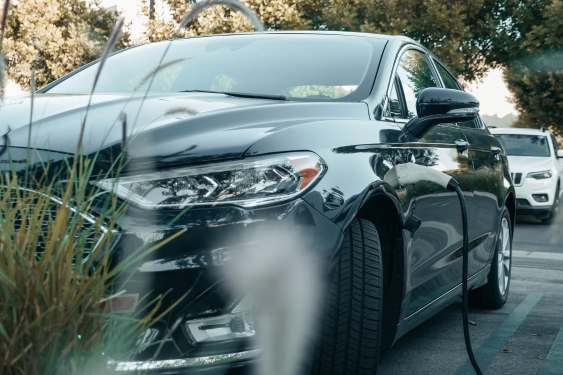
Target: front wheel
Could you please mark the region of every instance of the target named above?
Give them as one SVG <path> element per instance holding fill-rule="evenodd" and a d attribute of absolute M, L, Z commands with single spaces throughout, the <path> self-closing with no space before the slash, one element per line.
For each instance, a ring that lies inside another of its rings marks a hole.
<path fill-rule="evenodd" d="M 503 307 L 507 300 L 509 292 L 511 278 L 512 264 L 512 232 L 511 219 L 508 210 L 504 208 L 501 218 L 500 226 L 495 250 L 489 275 L 487 284 L 482 287 L 472 291 L 471 299 L 474 304 L 487 308 L 496 309 Z"/>
<path fill-rule="evenodd" d="M 548 225 L 552 223 L 554 218 L 557 216 L 559 210 L 560 200 L 560 188 L 558 184 L 556 191 L 554 201 L 554 203 L 547 217 L 542 218 L 541 221 L 544 224 Z"/>
<path fill-rule="evenodd" d="M 327 303 L 323 312 L 321 335 L 315 351 L 311 374 L 320 375 L 376 375 L 380 351 L 383 286 L 383 274 L 380 238 L 376 227 L 372 222 L 362 219 L 355 219 L 346 232 L 344 242 L 339 252 L 327 291 Z"/>

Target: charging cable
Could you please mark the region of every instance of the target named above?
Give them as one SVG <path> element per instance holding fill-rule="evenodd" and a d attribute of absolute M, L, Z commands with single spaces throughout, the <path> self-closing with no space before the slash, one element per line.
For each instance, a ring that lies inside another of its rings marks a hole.
<path fill-rule="evenodd" d="M 462 247 L 463 260 L 462 269 L 462 305 L 463 329 L 466 351 L 472 366 L 477 375 L 483 375 L 473 351 L 469 328 L 469 295 L 468 284 L 469 248 L 468 217 L 466 203 L 464 194 L 457 180 L 450 176 L 444 173 L 431 168 L 413 163 L 398 164 L 387 173 L 383 180 L 393 186 L 413 184 L 417 182 L 424 181 L 434 182 L 446 189 L 456 193 L 461 207 L 463 240 Z"/>

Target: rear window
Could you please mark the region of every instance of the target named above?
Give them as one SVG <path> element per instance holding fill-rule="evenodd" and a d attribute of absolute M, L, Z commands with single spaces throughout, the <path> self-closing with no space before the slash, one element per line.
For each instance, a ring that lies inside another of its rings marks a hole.
<path fill-rule="evenodd" d="M 495 134 L 504 148 L 508 155 L 513 156 L 545 157 L 551 156 L 551 153 L 547 136 L 539 135 L 506 134 Z"/>

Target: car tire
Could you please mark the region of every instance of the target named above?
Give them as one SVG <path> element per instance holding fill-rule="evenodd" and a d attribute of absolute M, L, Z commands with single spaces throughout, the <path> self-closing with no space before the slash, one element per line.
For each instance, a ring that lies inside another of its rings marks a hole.
<path fill-rule="evenodd" d="M 540 218 L 541 223 L 544 225 L 548 225 L 552 224 L 553 220 L 555 216 L 555 211 L 554 213 L 553 208 L 547 215 L 546 217 Z"/>
<path fill-rule="evenodd" d="M 554 218 L 557 216 L 559 210 L 560 198 L 560 189 L 559 185 L 558 185 L 556 190 L 554 203 L 549 213 L 548 212 L 548 216 L 541 219 L 542 224 L 548 225 L 552 223 Z"/>
<path fill-rule="evenodd" d="M 501 220 L 490 271 L 488 277 L 487 284 L 471 292 L 470 297 L 473 305 L 490 309 L 497 309 L 502 308 L 505 304 L 509 295 L 512 266 L 512 239 L 513 233 L 509 211 L 504 207 L 501 217 Z"/>
<path fill-rule="evenodd" d="M 344 241 L 335 262 L 326 294 L 326 303 L 324 307 L 319 339 L 316 346 L 310 373 L 317 375 L 376 375 L 380 352 L 382 326 L 381 319 L 383 312 L 383 274 L 380 238 L 376 227 L 372 222 L 362 219 L 355 219 L 345 233 Z"/>

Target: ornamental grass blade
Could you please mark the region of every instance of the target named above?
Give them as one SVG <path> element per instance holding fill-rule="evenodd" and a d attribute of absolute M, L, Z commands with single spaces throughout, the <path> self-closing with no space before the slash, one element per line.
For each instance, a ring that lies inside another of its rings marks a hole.
<path fill-rule="evenodd" d="M 1 48 L 0 51 L 0 102 L 2 102 L 4 97 L 6 84 L 6 75 L 5 68 L 6 66 L 4 56 L 1 51 Z"/>
<path fill-rule="evenodd" d="M 5 31 L 7 26 L 7 22 L 9 10 L 10 2 L 9 0 L 5 0 L 3 6 L 2 13 L 2 17 L 0 23 L 0 53 L 2 52 L 3 48 L 3 42 Z"/>
<path fill-rule="evenodd" d="M 0 103 L 2 102 L 4 97 L 6 84 L 6 75 L 5 71 L 6 67 L 3 51 L 3 43 L 5 31 L 7 26 L 7 22 L 9 10 L 10 2 L 9 0 L 5 0 L 2 11 L 2 17 L 0 21 Z"/>
<path fill-rule="evenodd" d="M 93 97 L 102 72 L 104 68 L 106 62 L 108 58 L 114 50 L 116 45 L 122 34 L 123 30 L 124 22 L 124 18 L 120 17 L 114 27 L 102 54 L 90 93 L 88 101 L 83 119 L 81 126 L 77 147 L 76 154 L 78 156 L 81 150 L 84 134 L 86 123 L 87 123 L 88 113 L 91 106 Z"/>

